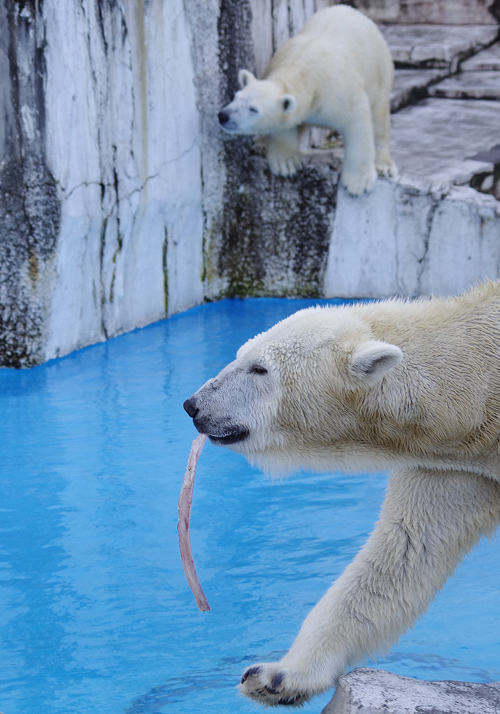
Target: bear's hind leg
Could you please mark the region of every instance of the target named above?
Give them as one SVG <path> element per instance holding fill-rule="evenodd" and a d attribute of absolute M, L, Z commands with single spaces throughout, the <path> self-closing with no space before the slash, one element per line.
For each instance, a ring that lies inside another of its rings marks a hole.
<path fill-rule="evenodd" d="M 423 469 L 406 469 L 392 475 L 380 518 L 373 533 L 357 556 L 308 615 L 292 647 L 280 662 L 256 664 L 245 671 L 239 688 L 241 693 L 265 705 L 299 705 L 314 696 L 335 685 L 339 676 L 366 656 L 386 649 L 403 634 L 428 607 L 430 601 L 452 573 L 461 557 L 473 547 L 483 534 L 490 534 L 498 525 L 500 518 L 500 482 L 465 472 L 447 472 Z"/>
<path fill-rule="evenodd" d="M 299 131 L 296 126 L 295 128 L 266 136 L 266 150 L 267 158 L 271 172 L 276 175 L 285 176 L 293 176 L 302 163 L 302 157 L 300 151 Z"/>

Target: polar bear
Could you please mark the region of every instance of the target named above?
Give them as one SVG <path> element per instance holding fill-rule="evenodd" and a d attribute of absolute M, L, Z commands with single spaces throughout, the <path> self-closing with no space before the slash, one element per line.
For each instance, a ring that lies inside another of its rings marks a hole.
<path fill-rule="evenodd" d="M 194 420 L 195 427 L 212 441 L 242 454 L 269 471 L 290 471 L 299 468 L 356 472 L 391 470 L 388 489 L 377 526 L 360 552 L 306 618 L 290 650 L 279 662 L 255 664 L 246 670 L 240 684 L 241 693 L 265 705 L 300 704 L 335 684 L 339 676 L 366 656 L 386 649 L 416 622 L 462 558 L 483 536 L 494 532 L 500 520 L 500 284 L 487 283 L 458 298 L 409 301 L 398 300 L 338 307 L 315 307 L 300 311 L 244 344 L 233 361 L 185 402 L 185 409 Z"/>
<path fill-rule="evenodd" d="M 232 102 L 223 108 L 218 115 L 220 124 L 226 132 L 237 134 L 265 135 L 268 162 L 272 173 L 284 176 L 293 175 L 301 163 L 299 144 L 299 129 L 305 125 L 314 125 L 339 130 L 344 139 L 345 149 L 341 178 L 342 183 L 351 194 L 358 195 L 373 188 L 378 171 L 383 176 L 396 177 L 397 172 L 389 151 L 390 125 L 389 98 L 394 72 L 391 54 L 381 33 L 375 24 L 359 11 L 343 4 L 318 11 L 308 20 L 298 35 L 288 41 L 274 54 L 260 81 L 247 70 L 240 70 L 239 77 L 241 90 L 237 92 Z"/>

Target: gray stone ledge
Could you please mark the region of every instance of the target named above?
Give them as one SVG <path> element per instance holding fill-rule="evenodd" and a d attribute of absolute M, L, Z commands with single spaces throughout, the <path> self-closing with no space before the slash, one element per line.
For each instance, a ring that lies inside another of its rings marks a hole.
<path fill-rule="evenodd" d="M 464 71 L 500 71 L 500 42 L 498 42 L 466 60 L 461 64 L 460 69 Z"/>
<path fill-rule="evenodd" d="M 481 151 L 486 151 L 498 143 L 498 128 L 500 121 L 500 103 L 486 100 L 464 100 L 429 98 L 423 100 L 416 105 L 409 106 L 392 116 L 391 153 L 401 175 L 409 177 L 420 185 L 435 187 L 439 185 L 462 184 L 467 183 L 474 175 L 493 170 L 489 163 L 465 160 Z"/>
<path fill-rule="evenodd" d="M 500 71 L 486 71 L 482 72 L 476 71 L 471 72 L 465 71 L 460 74 L 446 79 L 433 86 L 429 87 L 428 92 L 429 96 L 434 97 L 464 99 L 473 99 L 500 100 Z M 499 125 L 500 123 L 500 104 L 499 106 Z"/>
<path fill-rule="evenodd" d="M 392 113 L 396 112 L 411 103 L 417 102 L 427 96 L 429 87 L 434 84 L 449 76 L 449 68 L 435 68 L 433 69 L 396 69 L 390 99 L 390 107 Z"/>
<path fill-rule="evenodd" d="M 322 714 L 497 714 L 500 710 L 500 682 L 488 684 L 450 681 L 429 682 L 396 675 L 385 671 L 363 668 L 359 668 L 340 678 L 338 687 L 330 703 L 323 709 Z"/>
<path fill-rule="evenodd" d="M 492 43 L 498 35 L 498 27 L 485 25 L 454 26 L 444 25 L 388 25 L 380 27 L 390 48 L 396 65 L 428 67 L 451 67 L 454 71 L 460 61 Z"/>

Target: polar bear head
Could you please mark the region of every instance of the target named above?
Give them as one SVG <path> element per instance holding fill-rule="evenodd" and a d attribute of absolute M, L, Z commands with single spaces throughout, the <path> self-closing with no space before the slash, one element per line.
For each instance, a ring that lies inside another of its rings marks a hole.
<path fill-rule="evenodd" d="M 242 69 L 239 73 L 239 82 L 242 89 L 235 94 L 233 101 L 222 109 L 218 116 L 221 127 L 228 133 L 241 134 L 266 134 L 270 133 L 284 124 L 293 112 L 296 106 L 296 100 L 293 95 L 284 93 L 276 83 L 270 80 L 259 80 L 250 72 Z"/>
<path fill-rule="evenodd" d="M 373 339 L 369 327 L 347 308 L 317 307 L 300 311 L 249 341 L 240 348 L 234 360 L 183 404 L 199 432 L 208 435 L 212 443 L 225 446 L 243 454 L 253 463 L 273 472 L 288 472 L 301 467 L 324 471 L 332 468 L 332 459 L 342 466 L 344 457 L 365 439 L 363 430 L 372 426 L 360 423 L 359 408 L 370 392 L 381 392 L 385 376 L 402 361 L 402 352 L 398 346 Z"/>

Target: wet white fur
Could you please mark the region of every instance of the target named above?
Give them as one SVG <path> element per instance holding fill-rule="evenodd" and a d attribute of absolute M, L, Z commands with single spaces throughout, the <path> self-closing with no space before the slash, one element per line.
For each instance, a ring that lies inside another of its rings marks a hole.
<path fill-rule="evenodd" d="M 380 518 L 366 545 L 308 615 L 292 647 L 279 663 L 261 663 L 239 687 L 244 695 L 270 706 L 284 699 L 300 703 L 334 685 L 340 675 L 367 655 L 385 650 L 421 616 L 465 553 L 484 535 L 495 531 L 500 518 L 500 284 L 489 283 L 457 298 L 319 308 L 300 311 L 244 345 L 231 365 L 196 393 L 200 413 L 210 413 L 214 429 L 220 417 L 250 430 L 249 438 L 229 447 L 271 471 L 288 471 L 298 468 L 352 471 L 390 469 L 390 481 Z"/>
<path fill-rule="evenodd" d="M 225 131 L 241 134 L 261 134 L 266 136 L 267 157 L 272 173 L 284 176 L 293 175 L 301 163 L 299 132 L 302 125 L 315 125 L 339 130 L 345 140 L 345 150 L 341 179 L 344 186 L 353 196 L 372 189 L 378 172 L 386 176 L 396 176 L 397 172 L 389 151 L 390 118 L 389 99 L 394 70 L 391 55 L 383 36 L 372 21 L 357 10 L 343 4 L 320 11 L 311 17 L 297 35 L 285 43 L 274 55 L 261 80 L 257 80 L 249 71 L 242 70 L 239 76 L 241 89 L 224 109 L 231 116 Z"/>

